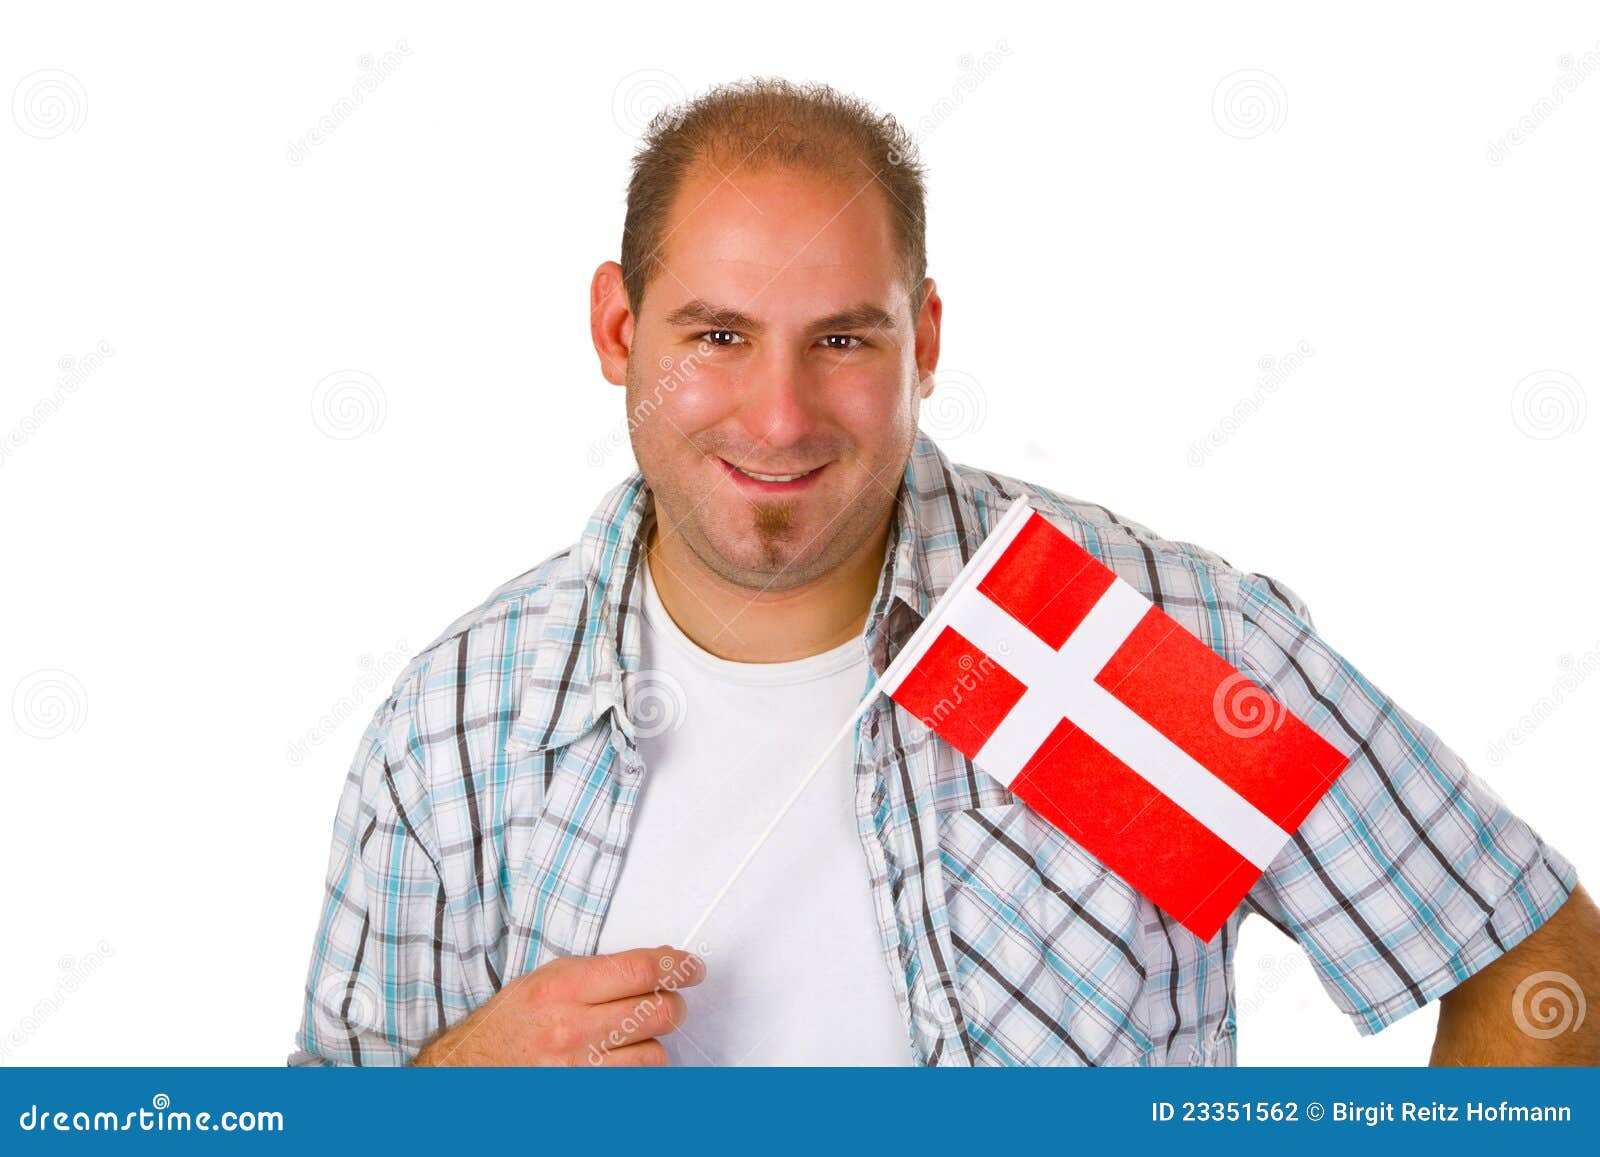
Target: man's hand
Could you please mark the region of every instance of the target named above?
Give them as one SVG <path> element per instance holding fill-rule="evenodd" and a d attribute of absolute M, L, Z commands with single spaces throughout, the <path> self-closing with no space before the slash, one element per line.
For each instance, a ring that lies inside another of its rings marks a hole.
<path fill-rule="evenodd" d="M 1580 885 L 1561 907 L 1525 939 L 1442 997 L 1431 1063 L 1437 1065 L 1600 1065 L 1600 1008 L 1586 1007 L 1600 997 L 1600 912 Z"/>
<path fill-rule="evenodd" d="M 559 958 L 513 980 L 461 1022 L 442 1031 L 425 1043 L 411 1064 L 421 1066 L 605 1065 L 610 1066 L 664 1066 L 667 1051 L 657 1038 L 675 1030 L 684 1019 L 685 1001 L 676 990 L 704 980 L 704 962 L 685 951 L 664 946 L 596 956 Z"/>

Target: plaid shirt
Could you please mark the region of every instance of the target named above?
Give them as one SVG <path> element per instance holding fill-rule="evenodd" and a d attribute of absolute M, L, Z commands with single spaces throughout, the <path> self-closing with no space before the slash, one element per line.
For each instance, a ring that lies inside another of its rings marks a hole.
<path fill-rule="evenodd" d="M 1437 997 L 1528 935 L 1566 899 L 1577 881 L 1573 866 L 1505 806 L 1433 732 L 1401 709 L 1315 634 L 1305 603 L 1279 580 L 1238 570 L 1204 547 L 1166 540 L 1105 508 L 1005 476 L 953 463 L 920 430 L 897 493 L 889 546 L 863 635 L 875 680 L 1011 501 L 1026 494 L 1036 509 L 1354 759 L 1217 935 L 1203 944 L 882 694 L 855 729 L 856 815 L 882 946 L 915 1061 L 929 1065 L 1230 1065 L 1235 1059 L 1234 953 L 1240 921 L 1254 912 L 1300 943 L 1333 1001 L 1367 1034 Z M 577 542 L 497 590 L 410 661 L 363 735 L 342 791 L 293 1064 L 403 1065 L 429 1036 L 490 999 L 508 980 L 565 954 L 593 954 L 623 860 L 645 770 L 636 747 L 641 611 L 639 569 L 654 499 L 637 471 L 608 493 Z"/>

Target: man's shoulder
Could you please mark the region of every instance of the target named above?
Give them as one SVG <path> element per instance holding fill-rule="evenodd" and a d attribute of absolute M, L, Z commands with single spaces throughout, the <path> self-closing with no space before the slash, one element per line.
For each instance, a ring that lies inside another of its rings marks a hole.
<path fill-rule="evenodd" d="M 1141 562 L 1149 556 L 1176 564 L 1200 567 L 1220 572 L 1240 573 L 1217 552 L 1193 542 L 1165 537 L 1144 524 L 1102 503 L 1087 500 L 1039 483 L 961 463 L 951 463 L 965 485 L 988 504 L 997 498 L 1006 503 L 1024 496 L 1035 507 L 1058 523 L 1070 522 L 1106 556 L 1134 556 Z"/>
<path fill-rule="evenodd" d="M 950 465 L 976 502 L 989 510 L 1025 496 L 1035 508 L 1078 538 L 1097 558 L 1173 616 L 1192 628 L 1202 612 L 1215 605 L 1225 614 L 1238 615 L 1265 601 L 1305 619 L 1310 614 L 1302 598 L 1279 579 L 1235 566 L 1214 549 L 1186 539 L 1165 537 L 1144 523 L 1104 503 L 1087 500 L 1041 483 L 954 461 Z"/>
<path fill-rule="evenodd" d="M 553 616 L 571 619 L 574 628 L 584 580 L 579 568 L 577 543 L 556 551 L 526 571 L 502 583 L 471 608 L 458 615 L 407 663 L 396 679 L 391 694 L 391 706 L 399 713 L 415 713 L 422 709 L 430 695 L 441 690 L 453 695 L 454 689 L 494 670 L 517 671 L 524 669 Z"/>
<path fill-rule="evenodd" d="M 506 736 L 520 710 L 525 681 L 549 629 L 581 616 L 583 577 L 578 544 L 572 544 L 501 584 L 439 631 L 400 671 L 385 702 L 377 707 L 357 756 L 363 808 L 393 817 L 413 839 L 434 872 L 453 889 L 465 889 L 474 878 L 483 886 L 484 816 L 499 812 L 506 793 L 528 787 L 527 776 L 508 774 Z M 390 887 L 401 887 L 402 871 L 391 868 Z"/>

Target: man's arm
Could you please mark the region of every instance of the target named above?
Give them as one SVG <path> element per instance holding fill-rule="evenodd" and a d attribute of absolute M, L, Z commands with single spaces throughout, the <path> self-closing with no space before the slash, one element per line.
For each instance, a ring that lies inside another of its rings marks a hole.
<path fill-rule="evenodd" d="M 458 958 L 450 920 L 439 920 L 441 887 L 430 853 L 421 845 L 399 801 L 412 795 L 390 765 L 387 738 L 396 718 L 398 701 L 411 692 L 397 683 L 396 692 L 374 711 L 346 776 L 335 818 L 322 907 L 308 967 L 301 1023 L 288 1063 L 292 1066 L 399 1066 L 438 1024 L 437 1010 L 461 990 L 454 965 Z"/>
<path fill-rule="evenodd" d="M 1442 997 L 1431 1065 L 1600 1065 L 1600 1028 L 1587 1008 L 1588 998 L 1600 994 L 1600 911 L 1581 886 L 1536 931 Z"/>
<path fill-rule="evenodd" d="M 1525 980 L 1521 1020 L 1538 1033 L 1564 991 L 1575 1009 L 1600 992 L 1595 966 L 1597 929 L 1594 904 L 1579 890 L 1577 868 L 1499 797 L 1438 734 L 1398 704 L 1315 632 L 1303 600 L 1277 580 L 1255 573 L 1242 579 L 1240 668 L 1353 757 L 1250 893 L 1251 905 L 1305 946 L 1325 990 L 1361 1033 L 1371 1034 L 1437 999 L 1444 1003 L 1434 1060 L 1439 1063 L 1515 1063 L 1526 1049 L 1546 1059 L 1568 1050 L 1594 1057 L 1593 1026 L 1585 1021 L 1576 1035 L 1528 1036 L 1512 1016 L 1512 1000 Z"/>

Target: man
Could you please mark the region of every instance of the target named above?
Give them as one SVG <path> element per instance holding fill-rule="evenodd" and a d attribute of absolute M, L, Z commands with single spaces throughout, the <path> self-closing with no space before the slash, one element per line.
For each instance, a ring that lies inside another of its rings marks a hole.
<path fill-rule="evenodd" d="M 295 1064 L 1225 1064 L 1234 1061 L 1233 955 L 1241 919 L 1254 912 L 1303 945 L 1329 994 L 1364 1034 L 1442 996 L 1436 1063 L 1544 1063 L 1600 1061 L 1592 1018 L 1552 1035 L 1535 1001 L 1596 991 L 1600 918 L 1568 862 L 1503 805 L 1432 732 L 1389 700 L 1314 633 L 1306 604 L 1287 586 L 1082 500 L 950 461 L 916 426 L 938 362 L 942 300 L 925 271 L 923 183 L 909 140 L 893 121 L 830 89 L 761 81 L 728 86 L 656 119 L 634 164 L 620 263 L 601 264 L 591 283 L 591 333 L 606 380 L 625 387 L 637 471 L 608 493 L 577 542 L 496 591 L 410 662 L 364 735 L 341 801 Z M 690 944 L 679 944 L 790 792 L 1010 502 L 1021 496 L 1354 759 L 1212 942 L 1199 941 L 881 694 Z"/>

